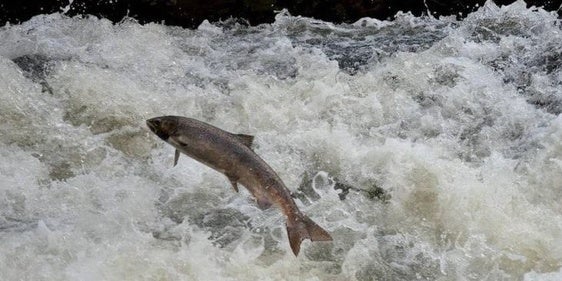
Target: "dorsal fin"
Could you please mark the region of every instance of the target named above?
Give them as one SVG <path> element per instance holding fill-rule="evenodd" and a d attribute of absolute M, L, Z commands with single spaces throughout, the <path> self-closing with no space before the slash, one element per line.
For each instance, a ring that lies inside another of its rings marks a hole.
<path fill-rule="evenodd" d="M 253 142 L 254 136 L 250 135 L 242 134 L 234 134 L 234 136 L 238 138 L 243 144 L 250 148 L 251 148 Z"/>

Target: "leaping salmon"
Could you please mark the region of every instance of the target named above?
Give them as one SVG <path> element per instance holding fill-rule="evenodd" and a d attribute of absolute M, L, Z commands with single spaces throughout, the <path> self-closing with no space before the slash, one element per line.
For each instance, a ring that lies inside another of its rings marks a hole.
<path fill-rule="evenodd" d="M 253 196 L 261 209 L 266 209 L 273 204 L 280 208 L 286 218 L 286 225 L 288 237 L 292 251 L 297 256 L 300 250 L 301 243 L 305 238 L 314 241 L 329 241 L 333 240 L 328 232 L 319 226 L 299 210 L 289 191 L 274 170 L 250 148 L 253 141 L 253 136 L 241 134 L 233 134 L 203 122 L 190 118 L 175 116 L 163 116 L 150 119 L 146 121 L 148 127 L 159 137 L 176 148 L 174 166 L 176 165 L 181 152 L 225 175 L 233 186 L 234 190 L 238 193 L 238 183 L 246 187 Z"/>

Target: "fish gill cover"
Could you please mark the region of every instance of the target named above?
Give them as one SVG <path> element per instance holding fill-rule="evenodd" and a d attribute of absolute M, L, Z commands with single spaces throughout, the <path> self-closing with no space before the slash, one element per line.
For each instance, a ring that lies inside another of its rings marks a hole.
<path fill-rule="evenodd" d="M 92 17 L 68 17 L 59 13 L 37 16 L 24 23 L 0 27 L 0 280 L 284 280 L 289 278 L 303 280 L 557 280 L 562 278 L 562 90 L 562 29 L 555 13 L 525 6 L 523 2 L 500 8 L 490 2 L 464 19 L 418 17 L 400 13 L 393 22 L 364 19 L 352 24 L 336 24 L 278 13 L 274 23 L 248 27 L 228 21 L 217 24 L 203 23 L 195 30 L 125 20 L 117 24 Z M 259 210 L 247 192 L 234 193 L 226 178 L 188 158 L 173 168 L 173 149 L 151 135 L 143 123 L 147 118 L 168 114 L 193 117 L 236 133 L 255 134 L 254 150 L 272 166 L 296 196 L 300 209 L 333 234 L 333 243 L 304 243 L 298 259 L 291 255 L 280 212 Z"/>

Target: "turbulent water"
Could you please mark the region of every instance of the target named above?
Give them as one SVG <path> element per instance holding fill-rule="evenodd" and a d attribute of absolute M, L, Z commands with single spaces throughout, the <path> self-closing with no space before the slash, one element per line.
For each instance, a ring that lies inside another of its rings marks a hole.
<path fill-rule="evenodd" d="M 155 24 L 141 25 L 129 19 L 117 24 L 99 18 L 69 18 L 62 14 L 40 15 L 24 23 L 0 27 L 0 280 L 562 280 L 562 26 L 555 13 L 526 8 L 523 2 L 500 8 L 490 2 L 464 19 L 416 17 L 402 13 L 392 22 L 363 19 L 352 25 L 338 25 L 279 13 L 274 24 L 249 27 L 228 21 L 217 24 L 203 23 L 196 31 Z M 161 115 L 182 115 L 202 120 L 232 132 L 255 135 L 254 150 L 273 167 L 296 196 L 301 210 L 333 234 L 334 242 L 304 242 L 300 256 L 294 257 L 289 247 L 282 216 L 276 208 L 261 212 L 245 188 L 236 194 L 225 177 L 185 156 L 173 167 L 173 148 L 148 131 L 144 120 Z"/>

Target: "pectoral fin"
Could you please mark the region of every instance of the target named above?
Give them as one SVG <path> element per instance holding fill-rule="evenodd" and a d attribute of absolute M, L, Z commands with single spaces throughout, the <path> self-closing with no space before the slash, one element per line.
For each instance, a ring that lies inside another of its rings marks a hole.
<path fill-rule="evenodd" d="M 174 162 L 174 168 L 177 165 L 179 157 L 180 157 L 180 151 L 176 149 L 175 151 Z"/>
<path fill-rule="evenodd" d="M 227 177 L 229 180 L 231 184 L 236 192 L 240 192 L 239 191 L 237 184 L 238 178 L 236 177 L 227 175 Z"/>

